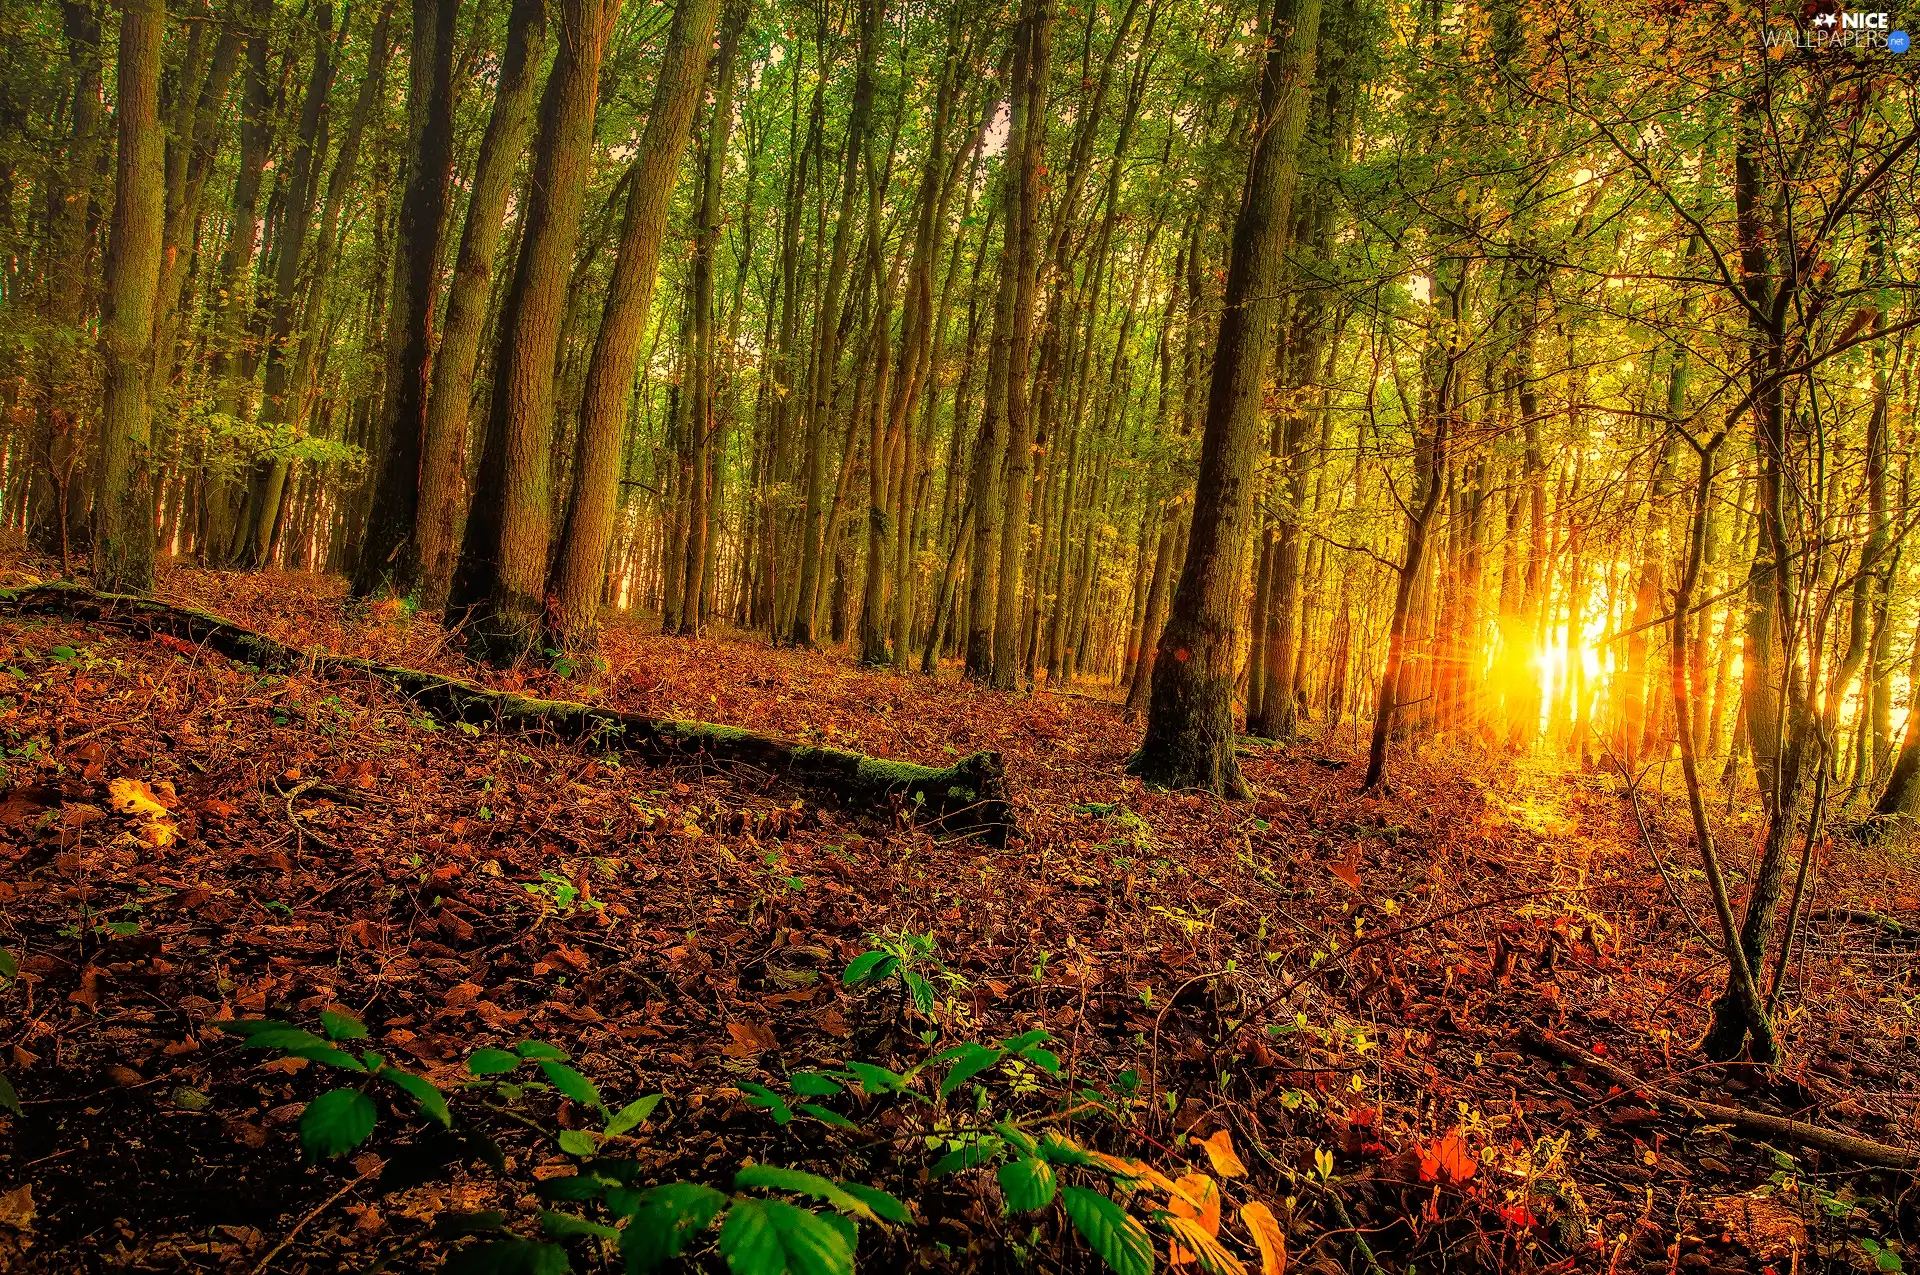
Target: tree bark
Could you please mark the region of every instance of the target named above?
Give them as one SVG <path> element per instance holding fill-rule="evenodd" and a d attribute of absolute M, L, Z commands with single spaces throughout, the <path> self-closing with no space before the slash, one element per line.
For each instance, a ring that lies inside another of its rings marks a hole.
<path fill-rule="evenodd" d="M 1254 463 L 1259 437 L 1261 397 L 1272 341 L 1298 171 L 1297 154 L 1306 123 L 1321 13 L 1321 0 L 1277 0 L 1270 24 L 1250 166 L 1235 226 L 1207 406 L 1189 545 L 1166 627 L 1158 641 L 1145 736 L 1128 769 L 1157 787 L 1206 789 L 1232 798 L 1251 795 L 1235 761 L 1234 683 L 1236 623 L 1253 505 Z"/>
<path fill-rule="evenodd" d="M 94 527 L 93 574 L 97 586 L 120 592 L 144 592 L 152 587 L 154 568 L 154 515 L 150 447 L 149 378 L 165 216 L 164 137 L 159 124 L 159 93 L 165 14 L 164 0 L 123 0 L 116 84 L 117 143 L 115 196 L 105 270 L 101 339 L 106 375 Z"/>
<path fill-rule="evenodd" d="M 413 0 L 406 183 L 402 199 L 387 339 L 387 368 L 381 430 L 385 440 L 373 503 L 352 584 L 355 597 L 412 593 L 420 571 L 420 545 L 414 534 L 420 502 L 421 474 L 442 238 L 453 158 L 453 62 L 458 0 Z"/>
<path fill-rule="evenodd" d="M 606 33 L 620 0 L 565 0 L 560 6 L 559 45 L 544 93 L 521 245 L 503 310 L 485 444 L 473 502 L 449 594 L 448 620 L 467 628 L 470 649 L 494 663 L 511 663 L 538 645 L 545 613 L 544 587 L 551 536 L 551 460 L 556 362 L 568 270 L 572 267 L 591 156 L 592 133 Z"/>
<path fill-rule="evenodd" d="M 549 602 L 545 625 L 549 642 L 562 651 L 591 651 L 598 643 L 598 606 L 612 538 L 625 429 L 633 379 L 648 322 L 660 247 L 677 175 L 711 51 L 718 0 L 678 0 L 630 186 L 620 243 L 588 372 L 562 539 L 547 585 Z"/>
<path fill-rule="evenodd" d="M 538 0 L 513 0 L 504 54 L 494 100 L 477 159 L 458 254 L 449 286 L 441 340 L 434 357 L 423 439 L 412 580 L 398 583 L 428 610 L 443 606 L 450 586 L 458 544 L 473 381 L 511 182 L 533 126 L 531 106 L 546 32 L 544 5 Z"/>

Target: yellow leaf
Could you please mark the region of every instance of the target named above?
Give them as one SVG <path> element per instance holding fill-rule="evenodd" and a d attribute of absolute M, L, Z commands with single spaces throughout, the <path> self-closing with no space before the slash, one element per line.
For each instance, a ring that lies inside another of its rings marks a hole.
<path fill-rule="evenodd" d="M 1178 1189 L 1173 1181 L 1141 1160 L 1123 1158 L 1099 1152 L 1092 1152 L 1093 1157 L 1114 1171 L 1124 1189 L 1135 1190 L 1148 1186 L 1172 1195 L 1178 1194 Z"/>
<path fill-rule="evenodd" d="M 164 816 L 167 810 L 155 797 L 148 785 L 140 781 L 124 778 L 111 781 L 108 786 L 109 802 L 120 814 L 153 817 Z"/>
<path fill-rule="evenodd" d="M 1263 1202 L 1253 1201 L 1242 1207 L 1239 1214 L 1240 1220 L 1248 1227 L 1261 1251 L 1262 1258 L 1261 1275 L 1285 1275 L 1287 1258 L 1284 1233 L 1273 1213 Z"/>
<path fill-rule="evenodd" d="M 1199 1144 L 1206 1152 L 1216 1174 L 1224 1179 L 1246 1175 L 1247 1171 L 1243 1163 L 1232 1148 L 1230 1130 L 1223 1128 Z"/>
<path fill-rule="evenodd" d="M 1171 1214 L 1162 1214 L 1160 1220 L 1177 1242 L 1170 1242 L 1169 1261 L 1176 1266 L 1197 1262 L 1210 1275 L 1247 1275 L 1246 1267 L 1240 1260 L 1222 1246 L 1217 1239 L 1197 1222 L 1189 1218 Z"/>
<path fill-rule="evenodd" d="M 1221 1198 L 1217 1187 L 1212 1179 L 1202 1174 L 1190 1174 L 1182 1177 L 1175 1183 L 1175 1190 L 1170 1196 L 1169 1208 L 1173 1214 L 1193 1220 L 1204 1229 L 1209 1236 L 1217 1236 L 1221 1217 Z"/>

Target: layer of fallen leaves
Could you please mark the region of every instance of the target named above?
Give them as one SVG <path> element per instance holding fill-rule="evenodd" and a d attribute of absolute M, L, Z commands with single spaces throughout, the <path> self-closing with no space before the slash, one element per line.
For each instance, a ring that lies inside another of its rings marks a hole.
<path fill-rule="evenodd" d="M 1770 1074 L 1704 1065 L 1695 1051 L 1719 966 L 1651 862 L 1617 782 L 1536 759 L 1520 765 L 1444 748 L 1399 764 L 1390 797 L 1359 793 L 1350 722 L 1298 748 L 1248 751 L 1253 804 L 1145 791 L 1122 771 L 1137 734 L 1099 694 L 1008 696 L 726 637 L 686 643 L 615 623 L 601 674 L 564 685 L 547 672 L 476 673 L 426 620 L 344 606 L 336 584 L 304 577 L 173 573 L 163 591 L 289 641 L 666 715 L 701 718 L 934 765 L 982 747 L 1004 753 L 1024 838 L 999 852 L 825 805 L 768 777 L 640 767 L 531 738 L 449 730 L 367 683 L 265 676 L 174 642 L 146 642 L 61 621 L 0 623 L 0 946 L 20 955 L 24 976 L 0 995 L 0 1064 L 24 1098 L 25 1118 L 0 1117 L 0 1255 L 25 1269 L 249 1269 L 317 1206 L 376 1165 L 303 1165 L 289 1123 L 321 1084 L 310 1072 L 242 1055 L 207 1024 L 237 1013 L 309 1019 L 335 1005 L 365 1017 L 382 1049 L 445 1081 L 469 1048 L 538 1036 L 562 1045 L 609 1096 L 669 1095 L 639 1154 L 658 1178 L 724 1179 L 745 1158 L 863 1170 L 916 1205 L 925 1224 L 864 1258 L 874 1270 L 1015 1267 L 1031 1226 L 1004 1220 L 989 1176 L 927 1185 L 919 1149 L 879 1156 L 852 1135 L 783 1133 L 740 1101 L 737 1085 L 847 1058 L 906 1063 L 943 1043 L 1047 1028 L 1078 1083 L 1120 1094 L 1129 1071 L 1143 1092 L 1129 1125 L 1080 1131 L 1111 1150 L 1164 1166 L 1243 1167 L 1272 1210 L 1225 1223 L 1247 1260 L 1284 1237 L 1294 1268 L 1357 1269 L 1356 1231 L 1385 1268 L 1746 1269 L 1868 1262 L 1860 1237 L 1900 1244 L 1913 1225 L 1887 1182 L 1656 1110 L 1601 1080 L 1521 1052 L 1520 1026 L 1547 1026 L 1666 1086 L 1900 1142 L 1913 1138 L 1910 948 L 1845 918 L 1868 908 L 1912 920 L 1913 874 L 1886 853 L 1823 847 L 1821 915 L 1792 971 L 1788 1066 Z M 445 1207 L 521 1209 L 487 1178 L 381 1196 L 370 1177 L 301 1227 L 275 1268 L 327 1270 L 365 1261 Z M 835 975 L 873 934 L 933 933 L 950 971 L 934 1022 L 901 1022 L 891 999 L 846 993 Z M 1643 788 L 1653 838 L 1693 919 L 1710 924 L 1675 798 Z M 560 1154 L 507 1129 L 510 1153 L 536 1173 Z M 1048 1263 L 1093 1269 L 1049 1222 Z M 1724 838 L 1739 861 L 1752 820 L 1736 811 Z"/>

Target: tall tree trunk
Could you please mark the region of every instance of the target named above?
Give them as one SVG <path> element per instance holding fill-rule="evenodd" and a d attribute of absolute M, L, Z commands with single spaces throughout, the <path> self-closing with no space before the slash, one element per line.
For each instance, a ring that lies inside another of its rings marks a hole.
<path fill-rule="evenodd" d="M 695 309 L 695 359 L 690 447 L 692 476 L 687 505 L 688 530 L 679 633 L 696 638 L 701 632 L 709 580 L 708 563 L 715 503 L 712 476 L 715 460 L 717 378 L 715 346 L 715 283 L 720 232 L 721 187 L 732 128 L 736 52 L 748 14 L 747 0 L 730 0 L 713 74 L 714 100 L 702 149 L 700 200 L 697 215 L 693 289 Z"/>
<path fill-rule="evenodd" d="M 546 608 L 543 593 L 551 534 L 551 452 L 558 339 L 587 181 L 604 40 L 619 0 L 564 0 L 560 6 L 559 45 L 543 96 L 521 242 L 503 311 L 483 456 L 449 596 L 448 620 L 469 627 L 469 646 L 488 659 L 505 665 L 527 653 L 538 643 Z"/>
<path fill-rule="evenodd" d="M 548 585 L 547 631 L 551 642 L 561 650 L 588 650 L 597 645 L 597 609 L 611 544 L 624 436 L 634 372 L 647 327 L 659 253 L 676 179 L 712 47 L 718 0 L 679 0 L 635 163 L 620 244 L 587 377 L 564 529 Z"/>
<path fill-rule="evenodd" d="M 1002 513 L 1001 554 L 996 590 L 992 685 L 1001 690 L 1013 689 L 1020 676 L 1021 592 L 1028 534 L 1034 443 L 1030 383 L 1034 309 L 1042 244 L 1039 224 L 1040 180 L 1045 151 L 1046 116 L 1054 20 L 1053 0 L 1023 0 L 1020 43 L 1015 56 L 1008 158 L 1017 168 L 1013 196 L 1008 200 L 1007 247 L 1001 267 L 1017 271 L 1007 339 L 1005 502 Z"/>
<path fill-rule="evenodd" d="M 442 237 L 453 158 L 453 63 L 458 0 L 413 0 L 406 183 L 401 206 L 387 341 L 387 369 L 381 429 L 384 441 L 374 498 L 352 583 L 356 597 L 411 593 L 420 573 L 420 545 L 414 534 L 418 513 Z"/>
<path fill-rule="evenodd" d="M 874 70 L 884 0 L 861 0 L 859 50 L 854 92 L 850 110 L 840 196 L 825 291 L 816 315 L 816 335 L 804 414 L 805 427 L 804 478 L 805 498 L 792 640 L 797 646 L 813 647 L 828 528 L 825 523 L 825 451 L 839 357 L 838 328 L 853 233 L 859 172 L 866 156 L 866 137 L 874 93 Z"/>
<path fill-rule="evenodd" d="M 506 44 L 493 104 L 477 158 L 458 254 L 449 286 L 442 335 L 434 358 L 422 448 L 418 508 L 413 536 L 414 579 L 396 582 L 430 610 L 445 604 L 458 544 L 473 379 L 494 277 L 494 267 L 512 180 L 533 125 L 532 102 L 546 29 L 542 0 L 512 0 Z"/>
<path fill-rule="evenodd" d="M 105 268 L 101 339 L 106 375 L 94 527 L 93 572 L 95 587 L 107 592 L 147 592 L 153 583 L 155 535 L 151 463 L 148 383 L 165 216 L 164 137 L 159 124 L 159 89 L 165 9 L 163 0 L 123 0 L 116 84 L 117 143 L 115 196 Z"/>
<path fill-rule="evenodd" d="M 1206 413 L 1189 546 L 1167 623 L 1157 646 L 1145 736 L 1128 769 L 1150 783 L 1167 788 L 1202 788 L 1234 798 L 1250 795 L 1235 760 L 1235 633 L 1252 510 L 1262 391 L 1268 365 L 1298 173 L 1297 154 L 1307 118 L 1321 12 L 1321 0 L 1276 0 L 1270 25 L 1249 169 L 1234 230 Z"/>

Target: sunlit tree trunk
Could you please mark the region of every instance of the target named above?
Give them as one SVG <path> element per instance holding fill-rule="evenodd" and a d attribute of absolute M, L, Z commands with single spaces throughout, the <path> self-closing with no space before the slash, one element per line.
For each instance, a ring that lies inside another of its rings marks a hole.
<path fill-rule="evenodd" d="M 418 507 L 412 536 L 414 577 L 398 583 L 428 610 L 444 604 L 457 554 L 472 386 L 511 183 L 533 126 L 532 105 L 545 30 L 545 11 L 541 0 L 513 0 L 507 23 L 507 36 L 492 107 L 475 165 L 462 234 L 448 290 L 443 329 L 435 354 L 423 434 Z"/>
<path fill-rule="evenodd" d="M 509 663 L 537 647 L 545 612 L 544 586 L 550 542 L 553 391 L 558 338 L 584 198 L 605 33 L 611 17 L 600 0 L 565 0 L 559 9 L 558 51 L 544 92 L 520 247 L 504 306 L 494 364 L 494 384 L 480 469 L 449 597 L 448 620 L 469 626 L 470 646 L 495 663 Z M 589 587 L 597 593 L 604 546 Z"/>
<path fill-rule="evenodd" d="M 1235 760 L 1234 637 L 1253 504 L 1254 454 L 1258 444 L 1261 397 L 1271 347 L 1298 171 L 1297 154 L 1306 123 L 1321 13 L 1320 0 L 1277 0 L 1270 23 L 1249 170 L 1236 221 L 1208 400 L 1189 543 L 1165 629 L 1159 638 L 1145 735 L 1128 768 L 1150 783 L 1168 788 L 1202 788 L 1237 798 L 1250 795 Z"/>
<path fill-rule="evenodd" d="M 123 0 L 116 81 L 117 139 L 114 201 L 105 267 L 101 336 L 106 375 L 94 527 L 93 576 L 95 587 L 108 592 L 145 592 L 153 586 L 155 535 L 150 447 L 149 376 L 165 214 L 164 137 L 159 125 L 159 92 L 165 7 L 162 0 Z"/>

